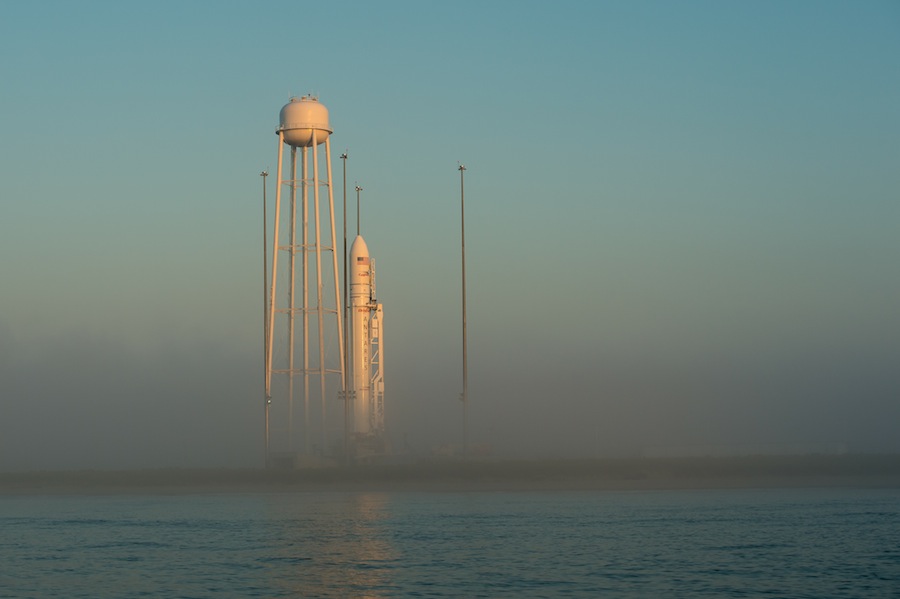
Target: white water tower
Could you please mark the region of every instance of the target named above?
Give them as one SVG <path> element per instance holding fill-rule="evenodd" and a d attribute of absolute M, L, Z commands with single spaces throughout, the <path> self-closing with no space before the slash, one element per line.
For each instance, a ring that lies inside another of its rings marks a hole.
<path fill-rule="evenodd" d="M 271 449 L 274 455 L 324 455 L 331 452 L 329 432 L 340 429 L 342 406 L 336 399 L 345 388 L 344 352 L 332 182 L 329 115 L 327 108 L 311 95 L 293 99 L 281 109 L 278 129 L 278 156 L 271 281 L 268 309 L 268 332 L 266 354 L 266 395 L 271 407 Z M 302 413 L 295 406 L 298 394 L 302 402 Z M 284 146 L 290 147 L 290 158 L 285 161 Z"/>

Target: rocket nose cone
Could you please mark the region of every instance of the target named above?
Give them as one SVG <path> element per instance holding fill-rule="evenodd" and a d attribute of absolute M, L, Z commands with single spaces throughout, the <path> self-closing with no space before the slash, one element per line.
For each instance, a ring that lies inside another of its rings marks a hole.
<path fill-rule="evenodd" d="M 358 257 L 369 257 L 369 253 L 366 242 L 364 240 L 361 235 L 357 235 L 352 244 L 350 254 L 352 260 Z"/>

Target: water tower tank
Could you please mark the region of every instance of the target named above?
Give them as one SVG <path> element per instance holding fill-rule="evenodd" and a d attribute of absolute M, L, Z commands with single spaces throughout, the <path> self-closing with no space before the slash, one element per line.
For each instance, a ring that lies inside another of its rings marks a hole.
<path fill-rule="evenodd" d="M 329 126 L 328 109 L 313 96 L 304 96 L 299 98 L 293 97 L 280 111 L 280 124 L 276 132 L 283 131 L 285 143 L 294 147 L 309 147 L 317 145 L 325 141 L 332 131 Z"/>

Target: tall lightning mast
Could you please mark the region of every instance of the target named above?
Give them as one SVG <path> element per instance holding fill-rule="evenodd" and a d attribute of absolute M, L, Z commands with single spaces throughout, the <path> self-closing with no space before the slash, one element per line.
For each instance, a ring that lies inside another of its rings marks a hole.
<path fill-rule="evenodd" d="M 270 404 L 268 366 L 269 333 L 268 324 L 268 294 L 267 249 L 267 214 L 266 183 L 269 172 L 265 170 L 259 174 L 263 178 L 262 195 L 263 259 L 263 328 L 264 348 L 263 352 L 264 366 L 264 465 L 269 467 L 269 451 L 270 447 L 269 434 L 269 410 Z"/>
<path fill-rule="evenodd" d="M 467 350 L 466 285 L 465 227 L 464 177 L 466 167 L 460 164 L 458 168 L 460 175 L 461 221 L 462 293 L 462 359 L 463 391 L 461 395 L 461 400 L 463 404 L 463 455 L 468 456 L 468 395 Z"/>
<path fill-rule="evenodd" d="M 342 265 L 343 279 L 343 317 L 345 323 L 349 322 L 348 254 L 347 239 L 347 164 L 348 154 L 346 150 L 340 157 L 343 165 L 343 207 L 342 211 L 343 221 L 343 261 Z M 348 360 L 349 352 L 348 327 L 344 326 L 343 339 L 345 350 L 343 365 L 345 374 L 343 387 L 341 392 L 344 412 L 344 447 L 343 451 L 345 463 L 350 460 L 351 408 L 351 399 L 348 392 L 347 379 L 349 375 L 349 367 Z"/>

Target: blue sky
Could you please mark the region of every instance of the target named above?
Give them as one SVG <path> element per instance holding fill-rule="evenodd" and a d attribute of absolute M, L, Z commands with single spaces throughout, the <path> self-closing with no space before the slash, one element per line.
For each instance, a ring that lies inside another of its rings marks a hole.
<path fill-rule="evenodd" d="M 658 448 L 846 445 L 862 451 L 900 450 L 893 424 L 900 419 L 900 268 L 900 8 L 893 2 L 310 3 L 35 2 L 0 4 L 0 428 L 0 468 L 177 465 L 250 465 L 258 463 L 261 431 L 261 169 L 275 170 L 277 112 L 292 95 L 315 94 L 331 111 L 335 155 L 348 150 L 348 179 L 363 186 L 363 232 L 378 263 L 378 283 L 388 325 L 387 426 L 424 452 L 433 443 L 458 442 L 459 348 L 458 160 L 466 164 L 472 434 L 501 453 L 612 455 Z"/>

